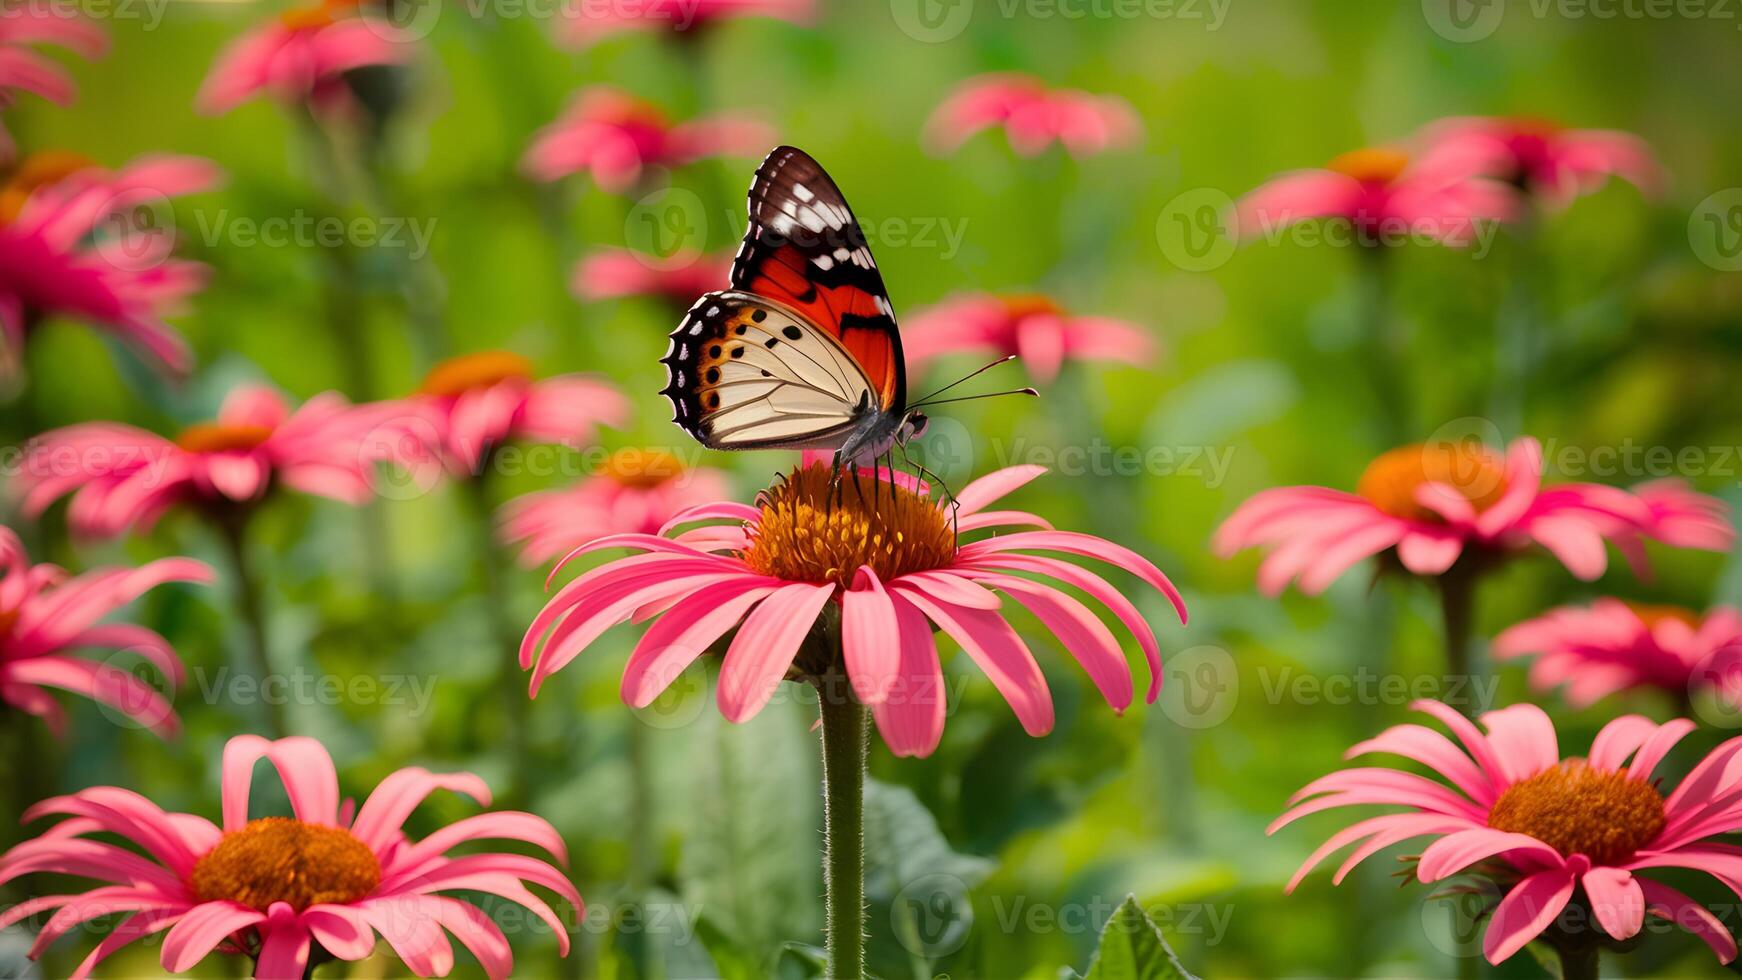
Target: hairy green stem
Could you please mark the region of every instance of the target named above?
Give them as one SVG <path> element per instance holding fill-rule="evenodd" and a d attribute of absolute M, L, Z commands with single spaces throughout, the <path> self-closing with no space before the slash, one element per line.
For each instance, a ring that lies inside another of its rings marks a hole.
<path fill-rule="evenodd" d="M 246 649 L 257 683 L 257 692 L 264 710 L 266 729 L 272 738 L 283 738 L 289 731 L 283 705 L 270 693 L 268 681 L 274 674 L 269 644 L 264 598 L 258 574 L 248 553 L 248 530 L 251 515 L 243 510 L 222 515 L 219 520 L 220 535 L 224 542 L 234 578 L 238 611 L 247 634 Z"/>
<path fill-rule="evenodd" d="M 864 975 L 864 784 L 868 752 L 869 710 L 855 699 L 843 674 L 832 671 L 818 683 L 822 733 L 824 795 L 825 874 L 828 974 L 831 980 L 860 980 Z"/>

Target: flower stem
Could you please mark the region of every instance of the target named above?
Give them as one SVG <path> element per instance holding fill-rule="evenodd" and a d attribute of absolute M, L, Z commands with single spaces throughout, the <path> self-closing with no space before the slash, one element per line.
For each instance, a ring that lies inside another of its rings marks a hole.
<path fill-rule="evenodd" d="M 1443 620 L 1447 675 L 1456 678 L 1471 678 L 1474 668 L 1472 650 L 1475 576 L 1467 570 L 1455 566 L 1437 579 Z"/>
<path fill-rule="evenodd" d="M 502 712 L 504 731 L 503 746 L 513 763 L 509 799 L 524 800 L 526 767 L 524 721 L 527 697 L 518 664 L 519 636 L 513 626 L 504 582 L 506 575 L 504 556 L 495 536 L 495 523 L 490 474 L 491 461 L 486 457 L 482 471 L 460 482 L 472 512 L 479 562 L 482 571 L 491 640 L 496 649 L 497 671 L 494 687 Z M 476 745 L 485 741 L 478 737 Z"/>
<path fill-rule="evenodd" d="M 246 647 L 257 682 L 257 692 L 265 711 L 266 728 L 272 738 L 281 738 L 289 733 L 283 706 L 269 690 L 268 680 L 273 676 L 264 603 L 258 575 L 248 554 L 248 528 L 251 515 L 242 509 L 221 514 L 218 522 L 234 577 L 238 610 L 247 633 Z"/>
<path fill-rule="evenodd" d="M 1388 446 L 1399 445 L 1409 440 L 1413 422 L 1404 386 L 1403 344 L 1390 311 L 1390 262 L 1384 245 L 1360 247 L 1359 304 L 1365 334 L 1361 339 L 1362 349 L 1381 418 L 1380 433 Z"/>
<path fill-rule="evenodd" d="M 1599 976 L 1599 964 L 1600 948 L 1594 945 L 1575 944 L 1564 944 L 1556 948 L 1560 959 L 1562 980 L 1596 980 Z"/>
<path fill-rule="evenodd" d="M 832 980 L 858 980 L 864 976 L 864 782 L 868 751 L 869 713 L 854 697 L 844 675 L 832 670 L 818 683 L 822 733 L 824 796 L 825 874 L 827 922 L 828 977 Z"/>

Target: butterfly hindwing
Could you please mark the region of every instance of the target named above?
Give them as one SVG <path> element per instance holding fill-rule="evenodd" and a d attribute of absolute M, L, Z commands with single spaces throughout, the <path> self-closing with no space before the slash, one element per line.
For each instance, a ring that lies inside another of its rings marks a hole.
<path fill-rule="evenodd" d="M 838 444 L 877 403 L 873 383 L 841 341 L 792 308 L 738 290 L 707 293 L 693 305 L 670 338 L 670 347 L 662 361 L 668 369 L 668 384 L 662 392 L 673 402 L 676 422 L 706 446 L 721 449 L 789 448 L 825 448 Z"/>
<path fill-rule="evenodd" d="M 797 148 L 782 146 L 772 151 L 757 170 L 749 192 L 749 230 L 732 266 L 732 287 L 785 304 L 831 334 L 857 362 L 871 383 L 879 409 L 899 415 L 906 403 L 905 374 L 898 329 L 887 292 L 860 225 L 837 185 L 813 158 Z"/>

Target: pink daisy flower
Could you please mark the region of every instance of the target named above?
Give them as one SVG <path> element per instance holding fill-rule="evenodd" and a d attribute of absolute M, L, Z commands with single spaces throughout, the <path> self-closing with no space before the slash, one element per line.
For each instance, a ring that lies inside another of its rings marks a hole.
<path fill-rule="evenodd" d="M 637 186 L 649 168 L 677 167 L 715 156 L 760 154 L 774 141 L 773 129 L 760 122 L 735 114 L 719 114 L 673 124 L 657 106 L 610 87 L 594 86 L 583 91 L 557 121 L 539 132 L 522 160 L 523 171 L 539 181 L 554 181 L 576 173 L 588 172 L 600 188 L 617 194 Z"/>
<path fill-rule="evenodd" d="M 204 283 L 206 267 L 170 257 L 174 231 L 134 221 L 134 210 L 165 198 L 208 190 L 219 182 L 220 172 L 209 161 L 188 157 L 144 157 L 117 171 L 107 171 L 72 153 L 35 154 L 21 162 L 0 192 L 0 374 L 18 371 L 28 334 L 48 317 L 74 317 L 106 330 L 170 372 L 185 373 L 191 360 L 185 343 L 162 319 Z"/>
<path fill-rule="evenodd" d="M 583 258 L 575 266 L 570 288 L 582 300 L 594 301 L 636 296 L 655 297 L 686 309 L 703 293 L 718 289 L 728 282 L 733 256 L 731 252 L 703 255 L 693 252 L 679 252 L 666 260 L 625 249 L 602 249 Z"/>
<path fill-rule="evenodd" d="M 730 488 L 723 474 L 711 469 L 686 467 L 674 455 L 656 450 L 624 449 L 611 455 L 597 473 L 564 488 L 527 494 L 504 505 L 501 531 L 504 541 L 525 543 L 521 559 L 528 565 L 537 565 L 568 554 L 599 537 L 612 534 L 658 534 L 668 520 L 684 510 L 726 498 Z"/>
<path fill-rule="evenodd" d="M 429 448 L 440 453 L 446 468 L 457 477 L 480 474 L 491 451 L 512 439 L 525 438 L 539 441 L 576 444 L 590 440 L 599 424 L 618 426 L 627 418 L 628 402 L 605 381 L 581 375 L 563 375 L 534 381 L 532 361 L 508 351 L 486 351 L 454 357 L 437 365 L 427 375 L 418 391 L 405 404 L 410 413 L 429 427 L 424 436 Z"/>
<path fill-rule="evenodd" d="M 1423 725 L 1399 725 L 1348 750 L 1347 759 L 1380 752 L 1419 761 L 1451 785 L 1390 768 L 1364 767 L 1338 771 L 1312 782 L 1289 799 L 1289 810 L 1269 827 L 1271 833 L 1307 815 L 1346 806 L 1393 805 L 1405 810 L 1359 821 L 1336 834 L 1310 856 L 1287 886 L 1291 892 L 1317 864 L 1344 847 L 1359 843 L 1332 880 L 1340 883 L 1353 867 L 1380 850 L 1406 840 L 1434 837 L 1414 865 L 1417 879 L 1432 883 L 1464 871 L 1487 876 L 1506 894 L 1492 910 L 1484 940 L 1485 957 L 1499 964 L 1539 937 L 1556 945 L 1583 948 L 1607 938 L 1618 942 L 1637 936 L 1647 913 L 1667 918 L 1699 936 L 1726 964 L 1736 956 L 1737 944 L 1715 915 L 1675 889 L 1642 874 L 1656 868 L 1682 868 L 1708 872 L 1733 891 L 1742 890 L 1742 849 L 1710 838 L 1742 829 L 1742 766 L 1735 765 L 1742 739 L 1731 739 L 1700 761 L 1666 798 L 1652 774 L 1669 752 L 1696 725 L 1680 718 L 1660 726 L 1637 714 L 1616 718 L 1597 734 L 1586 757 L 1562 758 L 1551 719 L 1535 705 L 1514 705 L 1481 716 L 1486 734 L 1451 707 L 1429 700 L 1412 705 L 1450 728 L 1456 742 Z M 1570 902 L 1585 906 L 1586 932 L 1566 934 L 1556 920 Z"/>
<path fill-rule="evenodd" d="M 1492 651 L 1497 659 L 1515 659 L 1535 654 L 1529 673 L 1533 686 L 1541 692 L 1564 686 L 1567 703 L 1582 708 L 1616 692 L 1637 688 L 1657 688 L 1685 700 L 1695 688 L 1711 689 L 1728 705 L 1742 704 L 1742 611 L 1718 606 L 1704 616 L 1683 607 L 1639 604 L 1603 597 L 1587 607 L 1565 606 L 1508 628 L 1496 637 Z"/>
<path fill-rule="evenodd" d="M 360 16 L 358 0 L 321 0 L 293 9 L 243 34 L 222 51 L 196 97 L 196 107 L 205 114 L 222 114 L 263 93 L 287 105 L 305 102 L 317 107 L 333 107 L 347 102 L 344 73 L 368 66 L 402 64 L 410 59 L 412 48 L 409 38 L 400 37 L 387 22 Z"/>
<path fill-rule="evenodd" d="M 1421 164 L 1426 171 L 1454 175 L 1481 175 L 1501 180 L 1541 196 L 1555 206 L 1564 206 L 1577 197 L 1600 188 L 1611 176 L 1624 179 L 1652 197 L 1661 194 L 1665 180 L 1662 168 L 1646 142 L 1633 134 L 1609 130 L 1571 130 L 1547 120 L 1522 117 L 1500 118 L 1462 117 L 1443 120 L 1426 128 Z"/>
<path fill-rule="evenodd" d="M 1037 466 L 1008 467 L 968 484 L 951 505 L 933 500 L 924 487 L 851 475 L 835 487 L 830 467 L 811 464 L 759 494 L 757 507 L 724 502 L 693 508 L 672 518 L 663 533 L 605 536 L 573 552 L 556 570 L 583 553 L 625 547 L 644 552 L 591 569 L 559 591 L 529 627 L 521 647 L 521 665 L 533 669 L 532 693 L 615 623 L 657 617 L 633 650 L 622 679 L 621 697 L 635 708 L 648 705 L 710 646 L 737 627 L 722 664 L 717 702 L 727 720 L 740 722 L 759 712 L 783 679 L 814 680 L 840 668 L 858 700 L 869 705 L 884 740 L 898 756 L 926 756 L 938 746 L 946 712 L 933 629 L 943 629 L 984 672 L 1032 736 L 1050 732 L 1054 719 L 1051 693 L 1029 649 L 1000 611 L 999 591 L 1024 607 L 1078 660 L 1112 708 L 1122 712 L 1133 699 L 1133 675 L 1114 633 L 1082 602 L 1036 574 L 1080 590 L 1105 605 L 1144 651 L 1152 675 L 1147 700 L 1156 698 L 1161 680 L 1158 641 L 1132 603 L 1098 575 L 1043 551 L 1096 558 L 1134 574 L 1167 596 L 1183 623 L 1186 609 L 1174 585 L 1151 562 L 1118 544 L 1085 534 L 1054 530 L 1036 515 L 986 507 L 1045 471 Z M 838 623 L 844 664 L 823 663 L 807 637 L 818 622 Z M 1011 527 L 1031 527 L 964 544 L 959 533 Z M 676 527 L 709 519 L 730 520 L 673 534 Z"/>
<path fill-rule="evenodd" d="M 53 909 L 29 954 L 36 959 L 58 938 L 99 916 L 126 913 L 71 975 L 81 979 L 122 946 L 165 930 L 160 965 L 172 974 L 189 970 L 214 951 L 250 957 L 260 980 L 303 977 L 311 962 L 363 960 L 374 952 L 378 932 L 410 971 L 421 977 L 446 976 L 455 966 L 449 932 L 471 952 L 492 980 L 512 974 L 510 942 L 483 907 L 441 892 L 479 892 L 526 907 L 556 933 L 563 956 L 569 949 L 564 921 L 526 885 L 537 884 L 582 910 L 582 900 L 565 875 L 545 859 L 504 852 L 448 854 L 458 844 L 489 838 L 535 845 L 566 866 L 565 844 L 547 821 L 526 812 L 488 812 L 455 821 L 417 841 L 406 836 L 402 824 L 435 789 L 461 793 L 488 807 L 490 790 L 471 773 L 438 774 L 412 767 L 389 774 L 359 808 L 341 798 L 334 763 L 321 743 L 302 736 L 272 741 L 246 734 L 228 741 L 222 759 L 222 828 L 195 814 L 166 812 L 138 794 L 119 787 L 97 787 L 43 801 L 24 813 L 25 822 L 59 814 L 68 818 L 0 856 L 0 884 L 34 872 L 87 878 L 109 883 L 81 893 L 47 895 L 22 902 L 0 916 L 0 928 Z M 270 759 L 283 781 L 294 816 L 249 817 L 252 778 L 259 759 Z M 143 854 L 87 836 L 108 833 L 134 844 Z"/>
<path fill-rule="evenodd" d="M 1137 143 L 1143 133 L 1136 110 L 1123 98 L 1069 89 L 1050 89 L 1039 78 L 1013 73 L 996 73 L 975 77 L 956 88 L 926 121 L 924 140 L 933 153 L 951 153 L 980 131 L 1002 127 L 1013 150 L 1023 156 L 1038 156 L 1056 141 L 1075 156 L 1087 156 Z"/>
<path fill-rule="evenodd" d="M 102 57 L 108 51 L 108 37 L 100 27 L 81 17 L 26 2 L 0 12 L 0 110 L 11 107 L 18 92 L 28 92 L 62 106 L 71 104 L 77 96 L 76 85 L 62 68 L 32 48 L 39 44 L 60 47 L 90 61 Z M 9 162 L 15 151 L 15 144 L 4 127 L 0 125 L 0 162 Z"/>
<path fill-rule="evenodd" d="M 97 701 L 166 738 L 177 733 L 180 725 L 168 701 L 149 685 L 120 666 L 73 656 L 75 650 L 126 649 L 148 661 L 173 685 L 179 685 L 186 671 L 165 637 L 140 625 L 98 621 L 159 585 L 171 582 L 211 583 L 214 575 L 204 563 L 184 558 L 161 559 L 138 568 L 99 568 L 69 579 L 60 568 L 47 564 L 31 564 L 16 533 L 0 526 L 0 703 L 43 719 L 57 735 L 65 730 L 65 712 L 47 689 L 66 690 Z"/>
<path fill-rule="evenodd" d="M 919 314 L 903 332 L 903 346 L 909 366 L 916 368 L 944 354 L 967 352 L 986 355 L 1017 355 L 1035 379 L 1050 382 L 1068 360 L 1114 361 L 1139 366 L 1148 364 L 1156 347 L 1148 332 L 1136 324 L 1111 318 L 1069 314 L 1050 298 L 1038 295 L 996 296 L 985 294 L 970 294 L 950 299 Z"/>
<path fill-rule="evenodd" d="M 1487 448 L 1457 441 L 1402 447 L 1380 455 L 1363 473 L 1353 494 L 1322 487 L 1287 487 L 1265 490 L 1240 506 L 1216 532 L 1212 548 L 1224 558 L 1250 546 L 1270 548 L 1257 577 L 1261 591 L 1274 596 L 1295 579 L 1303 593 L 1317 594 L 1355 563 L 1381 553 L 1415 575 L 1439 576 L 1466 554 L 1477 560 L 1507 555 L 1534 545 L 1544 547 L 1580 579 L 1593 580 L 1607 569 L 1606 541 L 1617 543 L 1631 556 L 1641 556 L 1640 538 L 1648 537 L 1703 550 L 1727 551 L 1735 536 L 1728 523 L 1713 517 L 1725 512 L 1722 502 L 1681 489 L 1649 485 L 1638 494 L 1596 484 L 1542 485 L 1543 464 L 1540 446 L 1533 438 L 1514 441 L 1504 457 Z"/>
<path fill-rule="evenodd" d="M 1479 222 L 1514 220 L 1518 210 L 1517 192 L 1503 183 L 1463 173 L 1449 173 L 1440 167 L 1411 166 L 1409 155 L 1395 148 L 1367 148 L 1336 156 L 1325 169 L 1297 171 L 1278 176 L 1244 196 L 1235 207 L 1239 235 L 1249 240 L 1265 237 L 1295 223 L 1318 219 L 1338 219 L 1349 223 L 1361 244 L 1395 244 L 1419 238 L 1457 247 L 1472 243 Z"/>
<path fill-rule="evenodd" d="M 570 0 L 563 10 L 560 32 L 566 42 L 579 46 L 587 46 L 612 35 L 631 30 L 654 30 L 685 37 L 727 20 L 745 17 L 764 17 L 796 23 L 807 23 L 815 18 L 816 0 L 643 0 L 627 4 L 619 0 Z"/>
<path fill-rule="evenodd" d="M 16 483 L 26 515 L 38 516 L 60 497 L 72 494 L 68 520 L 76 534 L 111 538 L 132 529 L 146 531 L 171 507 L 181 503 L 218 512 L 256 503 L 276 486 L 358 505 L 372 498 L 376 463 L 387 459 L 394 440 L 378 438 L 384 428 L 398 424 L 393 406 L 353 406 L 335 392 L 317 395 L 295 410 L 272 388 L 253 384 L 238 386 L 224 399 L 215 421 L 188 426 L 173 439 L 115 422 L 83 423 L 51 431 L 32 440 Z"/>

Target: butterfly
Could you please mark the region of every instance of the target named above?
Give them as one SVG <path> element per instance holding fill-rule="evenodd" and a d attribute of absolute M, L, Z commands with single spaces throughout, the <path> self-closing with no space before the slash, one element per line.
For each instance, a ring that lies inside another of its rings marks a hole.
<path fill-rule="evenodd" d="M 690 308 L 672 334 L 663 359 L 669 378 L 662 392 L 674 406 L 674 421 L 706 447 L 730 450 L 765 449 L 834 450 L 836 464 L 862 465 L 923 434 L 928 418 L 907 402 L 905 366 L 893 307 L 860 225 L 836 183 L 810 155 L 792 146 L 779 146 L 758 167 L 748 193 L 749 228 L 731 269 L 730 289 L 706 293 Z"/>

